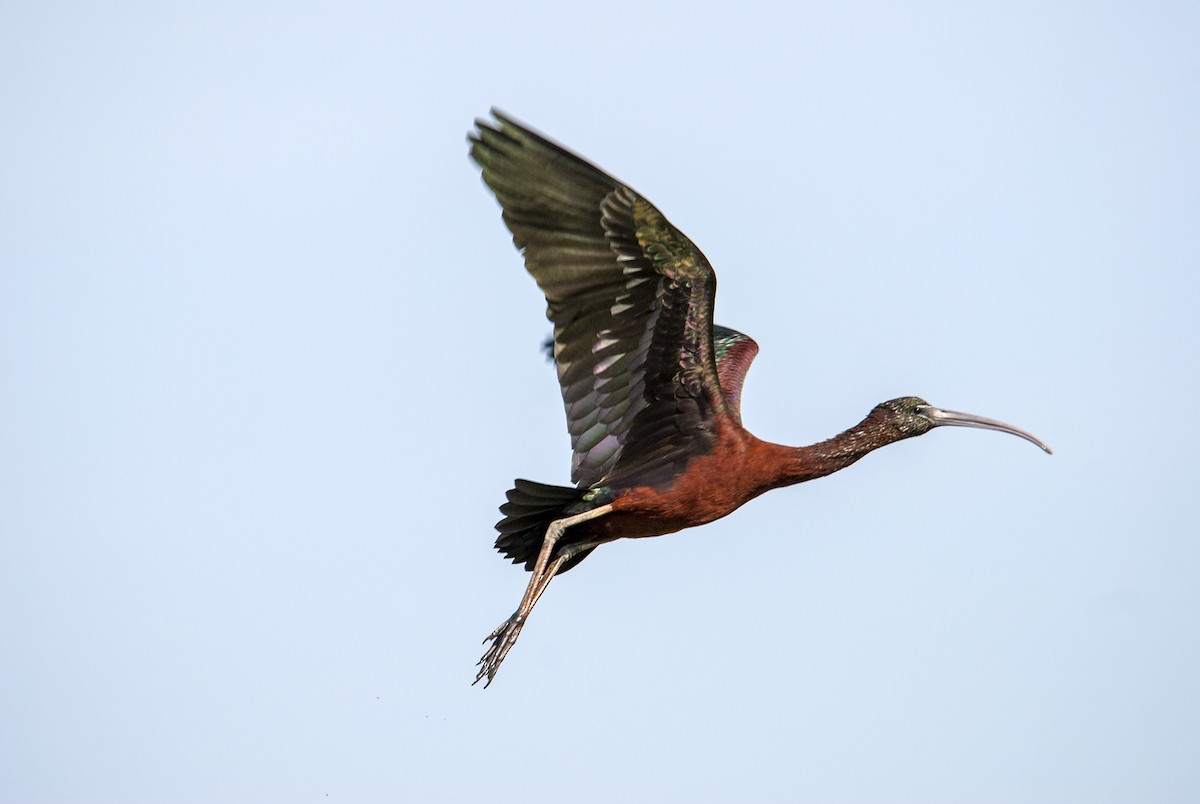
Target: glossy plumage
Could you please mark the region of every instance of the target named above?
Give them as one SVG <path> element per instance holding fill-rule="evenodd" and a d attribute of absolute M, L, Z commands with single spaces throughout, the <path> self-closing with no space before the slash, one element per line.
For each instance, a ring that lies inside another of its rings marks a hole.
<path fill-rule="evenodd" d="M 809 447 L 793 448 L 764 443 L 742 428 L 740 413 L 741 384 L 759 346 L 746 335 L 712 324 L 716 277 L 706 257 L 646 199 L 580 158 L 496 111 L 495 122 L 478 121 L 469 150 L 502 208 L 504 221 L 547 301 L 547 314 L 554 326 L 552 349 L 564 402 L 573 453 L 570 488 L 517 480 L 502 510 L 497 549 L 534 573 L 518 611 L 493 632 L 477 678 L 491 681 L 550 579 L 574 566 L 599 545 L 618 538 L 660 535 L 721 518 L 763 491 L 835 472 L 879 447 L 946 424 L 985 427 L 1017 434 L 1049 450 L 1029 434 L 998 422 L 937 409 L 912 396 L 880 404 L 859 425 L 834 438 Z"/>

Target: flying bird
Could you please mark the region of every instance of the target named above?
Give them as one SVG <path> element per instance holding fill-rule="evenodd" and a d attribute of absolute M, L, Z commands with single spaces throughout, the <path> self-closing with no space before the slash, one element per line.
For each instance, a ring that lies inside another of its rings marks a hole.
<path fill-rule="evenodd" d="M 716 276 L 704 254 L 645 198 L 588 162 L 494 109 L 493 120 L 478 120 L 469 137 L 471 156 L 502 207 L 502 216 L 528 269 L 546 297 L 553 334 L 551 349 L 563 397 L 573 453 L 570 488 L 517 479 L 502 508 L 495 548 L 533 574 L 516 611 L 487 637 L 476 680 L 490 684 L 552 578 L 576 566 L 598 546 L 618 539 L 658 536 L 713 522 L 766 491 L 818 478 L 845 468 L 877 448 L 945 426 L 984 428 L 1017 435 L 1051 453 L 1050 448 L 1030 433 L 999 421 L 939 408 L 917 397 L 902 397 L 878 404 L 861 422 L 828 440 L 799 448 L 761 441 L 743 427 L 740 412 L 741 386 L 759 347 L 749 336 L 713 323 Z"/>

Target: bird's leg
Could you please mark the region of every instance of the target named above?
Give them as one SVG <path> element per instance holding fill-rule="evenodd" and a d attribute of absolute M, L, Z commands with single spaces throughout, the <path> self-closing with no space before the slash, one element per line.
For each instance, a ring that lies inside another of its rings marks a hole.
<path fill-rule="evenodd" d="M 532 596 L 526 610 L 526 615 L 517 622 L 519 611 L 507 620 L 486 639 L 494 640 L 507 629 L 513 629 L 505 646 L 493 663 L 493 669 L 485 688 L 490 684 L 491 678 L 506 654 L 515 642 L 525 620 L 560 569 L 579 553 L 593 549 L 604 542 L 593 542 L 572 545 L 566 548 L 556 557 L 542 574 L 537 588 L 533 590 L 532 584 L 527 590 L 527 596 L 532 589 Z M 491 654 L 498 650 L 495 642 L 487 653 Z M 481 676 L 477 676 L 476 684 Z"/>
<path fill-rule="evenodd" d="M 573 544 L 561 550 L 548 570 L 544 575 L 540 586 L 536 591 L 530 606 L 530 610 L 536 604 L 548 586 L 551 579 L 557 574 L 559 569 L 579 553 L 594 549 L 606 542 L 600 541 L 584 543 Z"/>
<path fill-rule="evenodd" d="M 570 555 L 558 557 L 551 561 L 555 546 L 567 528 L 609 514 L 613 507 L 609 504 L 572 516 L 552 521 L 548 527 L 526 591 L 516 612 L 483 641 L 492 643 L 478 663 L 481 667 L 473 684 L 487 677 L 486 687 L 490 684 L 503 660 L 514 644 L 528 616 L 556 573 L 575 551 L 571 551 Z"/>

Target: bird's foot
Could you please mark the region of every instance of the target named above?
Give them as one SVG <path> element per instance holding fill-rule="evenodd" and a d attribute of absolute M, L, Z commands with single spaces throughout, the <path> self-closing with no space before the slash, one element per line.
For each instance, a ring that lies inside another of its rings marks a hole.
<path fill-rule="evenodd" d="M 492 643 L 481 659 L 477 663 L 480 667 L 473 685 L 486 677 L 485 688 L 490 685 L 500 665 L 515 643 L 526 619 L 515 612 L 483 641 Z"/>

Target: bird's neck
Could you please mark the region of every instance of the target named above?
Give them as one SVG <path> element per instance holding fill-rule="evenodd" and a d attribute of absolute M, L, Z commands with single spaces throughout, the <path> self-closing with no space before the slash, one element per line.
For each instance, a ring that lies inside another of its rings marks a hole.
<path fill-rule="evenodd" d="M 904 437 L 893 425 L 889 417 L 877 407 L 862 422 L 827 440 L 803 447 L 785 447 L 780 457 L 779 486 L 791 485 L 826 476 L 849 466 L 871 452 Z"/>

